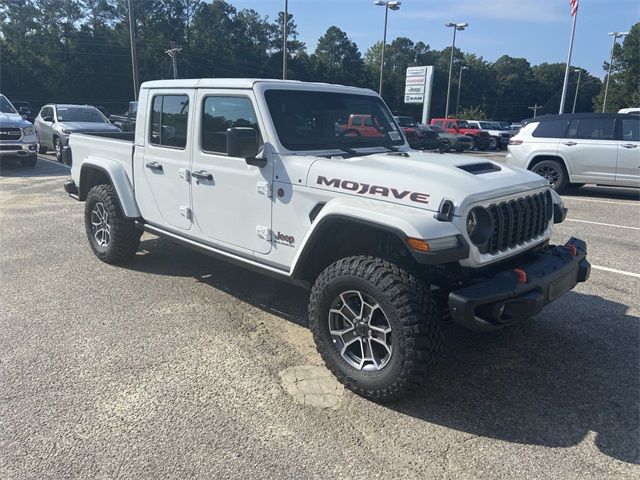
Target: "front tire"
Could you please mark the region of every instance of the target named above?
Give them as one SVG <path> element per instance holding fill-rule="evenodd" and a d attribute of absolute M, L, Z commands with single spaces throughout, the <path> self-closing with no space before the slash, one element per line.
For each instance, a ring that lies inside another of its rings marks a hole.
<path fill-rule="evenodd" d="M 442 342 L 438 305 L 423 283 L 396 265 L 378 258 L 357 256 L 339 260 L 328 267 L 318 276 L 312 288 L 309 307 L 310 325 L 317 348 L 327 367 L 341 383 L 359 395 L 378 401 L 387 401 L 398 397 L 418 387 L 428 366 L 435 364 L 442 350 Z"/>
<path fill-rule="evenodd" d="M 122 214 L 114 188 L 110 185 L 97 185 L 90 190 L 85 203 L 85 229 L 91 247 L 95 255 L 105 263 L 114 264 L 121 263 L 131 258 L 137 252 L 142 232 L 135 227 L 133 220 L 126 217 Z"/>
<path fill-rule="evenodd" d="M 37 150 L 38 154 L 46 154 L 48 150 L 46 146 L 42 145 L 38 138 L 37 145 Z"/>
<path fill-rule="evenodd" d="M 547 179 L 552 189 L 558 192 L 563 191 L 566 187 L 568 180 L 564 167 L 558 162 L 553 160 L 545 160 L 536 164 L 532 169 L 533 172 Z"/>
<path fill-rule="evenodd" d="M 497 138 L 493 137 L 491 137 L 489 141 L 488 148 L 493 151 L 497 150 L 499 147 L 499 142 Z"/>

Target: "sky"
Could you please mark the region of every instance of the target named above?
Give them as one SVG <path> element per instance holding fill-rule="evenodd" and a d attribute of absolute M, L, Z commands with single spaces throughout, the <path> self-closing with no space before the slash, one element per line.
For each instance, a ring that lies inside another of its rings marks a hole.
<path fill-rule="evenodd" d="M 400 11 L 389 11 L 388 40 L 401 36 L 429 44 L 432 48 L 440 50 L 451 45 L 452 31 L 443 24 L 450 22 L 466 22 L 471 25 L 463 32 L 458 32 L 456 46 L 465 52 L 474 53 L 488 61 L 493 61 L 505 54 L 515 57 L 524 57 L 533 65 L 545 62 L 566 62 L 571 29 L 571 17 L 569 11 L 569 0 L 402 0 Z M 374 43 L 383 38 L 384 8 L 373 5 L 373 0 L 289 0 L 289 10 L 298 26 L 299 38 L 305 43 L 310 54 L 315 48 L 319 37 L 332 25 L 338 26 L 356 43 L 363 54 Z M 602 62 L 609 59 L 611 45 L 610 31 L 627 31 L 636 22 L 640 21 L 640 0 L 579 0 L 579 6 L 572 64 L 584 68 L 597 77 L 603 78 Z M 284 0 L 226 0 L 238 9 L 251 8 L 273 20 L 284 7 Z"/>

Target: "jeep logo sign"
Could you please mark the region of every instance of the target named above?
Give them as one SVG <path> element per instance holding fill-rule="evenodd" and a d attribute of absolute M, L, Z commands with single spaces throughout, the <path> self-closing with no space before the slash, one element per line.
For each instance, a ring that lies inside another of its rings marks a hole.
<path fill-rule="evenodd" d="M 333 178 L 330 180 L 323 176 L 318 176 L 317 181 L 317 185 L 324 185 L 345 190 L 362 195 L 378 195 L 383 197 L 399 199 L 407 198 L 412 201 L 417 203 L 428 204 L 430 195 L 425 193 L 415 192 L 404 190 L 401 191 L 397 189 L 384 186 L 366 184 L 348 180 L 337 179 Z"/>

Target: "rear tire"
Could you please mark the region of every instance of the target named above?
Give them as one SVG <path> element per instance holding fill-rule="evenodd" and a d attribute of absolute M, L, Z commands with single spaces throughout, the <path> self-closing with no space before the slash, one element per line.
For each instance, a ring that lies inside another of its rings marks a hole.
<path fill-rule="evenodd" d="M 547 179 L 552 189 L 558 192 L 562 191 L 566 188 L 568 180 L 568 176 L 562 164 L 554 160 L 544 160 L 534 165 L 532 169 L 533 172 Z"/>
<path fill-rule="evenodd" d="M 436 301 L 423 283 L 396 265 L 378 258 L 363 256 L 355 256 L 339 260 L 328 267 L 318 276 L 312 288 L 309 307 L 310 325 L 317 348 L 327 367 L 341 383 L 359 395 L 378 401 L 387 401 L 403 395 L 419 386 L 428 367 L 434 364 L 440 355 L 443 343 L 441 335 L 439 309 Z"/>
<path fill-rule="evenodd" d="M 105 263 L 114 264 L 123 262 L 131 258 L 136 252 L 138 248 L 142 231 L 136 228 L 133 220 L 124 216 L 120 208 L 116 192 L 112 185 L 97 185 L 90 190 L 85 203 L 85 229 L 91 247 L 95 255 Z"/>

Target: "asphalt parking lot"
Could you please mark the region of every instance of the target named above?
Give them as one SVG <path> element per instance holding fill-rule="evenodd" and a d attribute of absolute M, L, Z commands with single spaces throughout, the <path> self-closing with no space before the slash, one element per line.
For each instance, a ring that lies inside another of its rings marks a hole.
<path fill-rule="evenodd" d="M 83 205 L 68 198 L 61 188 L 69 169 L 42 157 L 35 169 L 7 165 L 0 171 L 0 307 L 0 478 L 485 478 L 623 479 L 640 477 L 640 258 L 640 198 L 637 190 L 588 186 L 563 197 L 570 213 L 567 221 L 557 227 L 554 241 L 565 243 L 571 235 L 587 240 L 593 276 L 530 321 L 490 335 L 472 334 L 453 325 L 446 326 L 447 353 L 418 394 L 391 405 L 378 405 L 344 391 L 329 410 L 299 403 L 282 384 L 290 367 L 322 365 L 306 325 L 306 292 L 221 262 L 145 234 L 137 258 L 123 267 L 108 266 L 95 259 L 84 236 Z M 482 154 L 499 160 L 502 154 Z"/>

